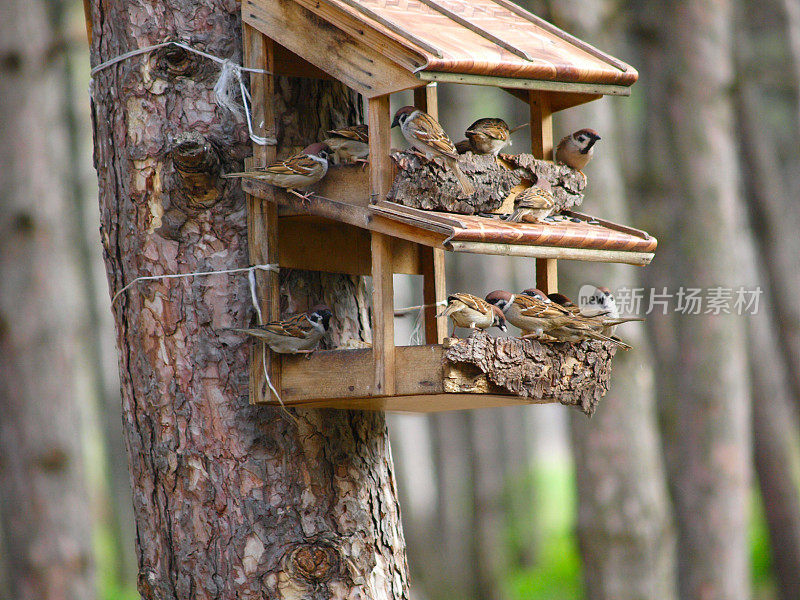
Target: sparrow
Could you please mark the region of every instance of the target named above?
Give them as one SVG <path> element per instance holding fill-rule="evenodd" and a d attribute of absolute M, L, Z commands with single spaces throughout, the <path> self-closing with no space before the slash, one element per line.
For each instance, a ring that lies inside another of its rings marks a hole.
<path fill-rule="evenodd" d="M 553 302 L 539 290 L 532 290 L 530 295 L 522 294 L 518 295 L 502 290 L 496 290 L 486 295 L 486 301 L 496 306 L 501 310 L 508 321 L 523 331 L 523 338 L 528 335 L 538 337 L 568 322 L 573 317 L 569 311 Z"/>
<path fill-rule="evenodd" d="M 619 324 L 634 321 L 641 321 L 645 319 L 633 317 L 620 318 L 615 305 L 613 312 L 590 310 L 578 307 L 574 302 L 564 295 L 559 293 L 548 294 L 551 301 L 560 305 L 577 317 L 577 321 L 568 324 L 566 328 L 557 329 L 549 334 L 565 341 L 578 341 L 587 337 L 593 337 L 589 334 L 584 334 L 583 330 L 587 328 L 604 337 L 592 339 L 603 339 L 608 338 L 615 342 L 620 341 L 611 337 Z M 604 298 L 608 298 L 601 290 L 608 288 L 596 288 L 598 294 Z M 528 289 L 523 293 L 536 291 Z M 621 343 L 621 347 L 628 346 Z M 610 299 L 613 303 L 613 295 Z"/>
<path fill-rule="evenodd" d="M 330 148 L 324 143 L 316 143 L 310 145 L 299 153 L 286 159 L 246 172 L 240 172 L 223 175 L 224 178 L 243 177 L 263 181 L 275 186 L 284 188 L 306 200 L 310 197 L 311 193 L 305 195 L 298 193 L 296 189 L 303 189 L 321 180 L 328 171 L 328 158 L 331 152 Z"/>
<path fill-rule="evenodd" d="M 570 167 L 579 171 L 585 177 L 582 171 L 591 159 L 594 151 L 594 144 L 602 138 L 592 129 L 581 129 L 562 139 L 559 143 L 556 150 L 556 162 L 565 164 Z"/>
<path fill-rule="evenodd" d="M 448 296 L 448 306 L 436 317 L 450 317 L 456 327 L 474 329 L 486 329 L 495 326 L 503 331 L 507 331 L 506 323 L 503 314 L 497 307 L 478 297 L 467 293 L 456 293 Z"/>
<path fill-rule="evenodd" d="M 428 114 L 412 106 L 406 106 L 399 109 L 396 113 L 391 127 L 400 126 L 403 136 L 413 147 L 425 155 L 427 160 L 432 160 L 439 157 L 443 158 L 446 168 L 453 172 L 458 181 L 464 194 L 470 196 L 475 192 L 475 188 L 459 167 L 457 162 L 458 154 L 456 148 L 439 123 Z"/>
<path fill-rule="evenodd" d="M 542 180 L 538 185 L 529 187 L 522 191 L 514 200 L 515 210 L 507 220 L 511 222 L 539 222 L 553 213 L 555 209 L 555 204 L 551 189 L 549 182 Z"/>
<path fill-rule="evenodd" d="M 616 330 L 616 326 L 625 322 L 644 321 L 644 318 L 634 317 L 621 317 L 613 295 L 609 289 L 601 286 L 595 288 L 594 292 L 583 302 L 580 311 L 582 315 L 601 322 L 603 326 L 601 332 L 603 335 L 612 336 Z"/>
<path fill-rule="evenodd" d="M 564 323 L 559 326 L 548 331 L 548 335 L 555 337 L 558 341 L 576 343 L 589 339 L 604 341 L 610 342 L 624 350 L 628 350 L 632 347 L 617 339 L 611 337 L 602 333 L 604 326 L 601 317 L 586 317 L 579 314 L 571 314 L 569 319 Z"/>
<path fill-rule="evenodd" d="M 476 154 L 490 154 L 496 156 L 507 145 L 511 143 L 510 136 L 511 132 L 507 124 L 503 119 L 497 118 L 481 118 L 476 121 L 466 130 L 465 135 L 468 139 L 471 150 Z"/>
<path fill-rule="evenodd" d="M 360 162 L 366 160 L 369 154 L 369 148 L 368 125 L 361 124 L 328 131 L 329 137 L 322 141 L 333 151 L 332 158 L 334 164 Z"/>
<path fill-rule="evenodd" d="M 326 305 L 318 305 L 306 312 L 295 315 L 285 320 L 275 321 L 251 329 L 228 329 L 237 332 L 244 333 L 261 340 L 273 351 L 280 354 L 287 354 L 310 353 L 317 347 L 320 341 L 330 328 L 331 311 Z"/>

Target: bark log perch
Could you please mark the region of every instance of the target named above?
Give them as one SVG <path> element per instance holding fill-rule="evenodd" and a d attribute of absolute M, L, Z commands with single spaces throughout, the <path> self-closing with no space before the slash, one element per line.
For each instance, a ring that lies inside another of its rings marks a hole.
<path fill-rule="evenodd" d="M 560 343 L 544 344 L 532 339 L 510 338 L 493 338 L 482 332 L 477 332 L 466 339 L 454 341 L 445 354 L 445 391 L 453 393 L 512 393 L 523 397 L 556 401 L 566 405 L 574 405 L 588 416 L 592 415 L 599 401 L 608 391 L 611 372 L 611 360 L 617 349 L 609 342 L 585 341 L 580 344 Z"/>
<path fill-rule="evenodd" d="M 435 163 L 426 161 L 410 151 L 400 151 L 392 154 L 398 172 L 387 199 L 403 205 L 425 210 L 434 210 L 464 214 L 496 211 L 503 205 L 513 191 L 518 192 L 542 179 L 550 183 L 558 212 L 578 206 L 582 203 L 585 181 L 579 172 L 566 166 L 536 159 L 530 154 L 501 154 L 498 159 L 488 155 L 475 155 L 469 152 L 459 156 L 459 166 L 475 185 L 476 192 L 468 198 L 464 198 L 454 174 Z M 503 212 L 512 212 L 513 202 L 507 202 Z"/>

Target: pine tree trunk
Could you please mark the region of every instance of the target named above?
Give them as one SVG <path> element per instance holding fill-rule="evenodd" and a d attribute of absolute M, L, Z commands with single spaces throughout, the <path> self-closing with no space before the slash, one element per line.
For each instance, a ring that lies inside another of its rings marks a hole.
<path fill-rule="evenodd" d="M 114 304 L 122 385 L 124 429 L 129 452 L 138 538 L 139 592 L 146 600 L 282 598 L 363 598 L 391 600 L 408 598 L 405 550 L 383 413 L 297 410 L 297 424 L 278 409 L 249 406 L 247 396 L 249 342 L 234 343 L 217 333 L 220 328 L 245 325 L 252 320 L 246 276 L 219 275 L 144 283 L 134 287 Z M 101 226 L 111 292 L 141 275 L 227 269 L 246 266 L 245 204 L 237 182 L 220 181 L 200 200 L 182 187 L 171 157 L 177 135 L 191 131 L 210 143 L 210 161 L 228 171 L 239 170 L 250 148 L 243 119 L 214 104 L 212 89 L 219 73 L 218 66 L 194 55 L 169 49 L 132 58 L 101 72 L 94 83 L 95 153 L 101 191 Z M 241 62 L 238 3 L 222 0 L 193 3 L 175 0 L 142 4 L 93 2 L 93 65 L 135 48 L 171 39 L 188 40 L 202 51 Z M 339 84 L 283 79 L 275 86 L 281 155 L 317 139 L 328 128 L 355 121 L 358 111 L 356 97 Z M 283 281 L 284 305 L 294 312 L 322 300 L 332 306 L 335 319 L 333 341 L 370 335 L 364 282 L 352 277 L 294 272 Z"/>
<path fill-rule="evenodd" d="M 800 440 L 796 397 L 793 393 L 791 372 L 785 365 L 794 363 L 785 355 L 786 347 L 780 343 L 783 329 L 781 318 L 785 313 L 775 308 L 781 293 L 781 286 L 796 283 L 795 273 L 787 273 L 787 279 L 775 280 L 776 263 L 771 261 L 771 253 L 779 246 L 770 242 L 774 232 L 765 225 L 764 209 L 771 204 L 788 205 L 793 200 L 781 184 L 782 178 L 778 165 L 773 163 L 774 141 L 760 120 L 763 116 L 760 93 L 754 82 L 744 79 L 737 88 L 737 115 L 741 125 L 742 161 L 748 199 L 753 215 L 753 235 L 766 256 L 762 255 L 760 285 L 770 292 L 761 301 L 758 313 L 749 319 L 750 345 L 750 368 L 753 399 L 753 436 L 754 462 L 762 496 L 764 511 L 771 539 L 771 549 L 776 578 L 783 600 L 800 598 L 800 518 Z M 785 298 L 780 298 L 780 304 L 788 305 Z"/>
<path fill-rule="evenodd" d="M 743 317 L 736 314 L 712 314 L 706 301 L 700 314 L 649 315 L 648 322 L 655 334 L 656 362 L 671 383 L 658 390 L 664 424 L 670 482 L 676 509 L 680 594 L 681 598 L 713 598 L 723 600 L 744 600 L 750 597 L 748 538 L 750 475 L 750 414 Z M 742 250 L 748 241 L 743 225 L 743 206 L 740 200 L 738 164 L 732 104 L 734 27 L 733 3 L 692 0 L 683 3 L 657 2 L 649 5 L 660 62 L 651 63 L 642 80 L 651 81 L 662 91 L 653 101 L 666 106 L 666 114 L 652 126 L 667 136 L 673 169 L 667 172 L 667 186 L 677 193 L 661 197 L 665 202 L 651 230 L 659 239 L 664 272 L 648 274 L 660 293 L 665 285 L 672 295 L 682 288 L 699 288 L 707 301 L 713 288 L 753 288 L 756 283 L 743 274 L 750 272 L 749 256 Z M 639 154 L 651 160 L 658 147 L 646 136 Z M 665 68 L 664 60 L 673 61 L 670 69 Z"/>
<path fill-rule="evenodd" d="M 0 529 L 3 535 L 0 550 L 6 568 L 4 590 L 13 600 L 90 600 L 96 596 L 93 577 L 92 521 L 82 455 L 81 398 L 77 396 L 75 354 L 79 316 L 75 293 L 77 284 L 68 239 L 70 217 L 66 129 L 61 118 L 65 100 L 62 78 L 63 58 L 53 26 L 50 2 L 6 1 L 0 23 L 0 167 L 0 415 Z"/>
<path fill-rule="evenodd" d="M 675 556 L 675 539 L 655 411 L 654 377 L 648 340 L 643 324 L 621 326 L 616 334 L 635 347 L 629 352 L 617 353 L 614 359 L 611 386 L 590 422 L 581 414 L 570 414 L 572 440 L 578 485 L 578 529 L 588 600 L 677 599 Z M 637 224 L 628 206 L 621 162 L 624 153 L 618 121 L 613 112 L 612 99 L 604 99 L 558 115 L 559 137 L 586 126 L 597 129 L 602 137 L 594 159 L 585 170 L 588 180 L 584 211 L 618 222 Z M 619 17 L 617 4 L 602 0 L 555 2 L 550 7 L 554 22 L 567 30 L 604 48 L 611 48 L 619 38 L 614 36 L 613 22 Z M 573 298 L 582 284 L 593 283 L 615 289 L 640 287 L 639 271 L 626 266 L 564 263 L 560 279 L 560 289 Z M 620 108 L 627 108 L 629 100 L 622 100 Z"/>

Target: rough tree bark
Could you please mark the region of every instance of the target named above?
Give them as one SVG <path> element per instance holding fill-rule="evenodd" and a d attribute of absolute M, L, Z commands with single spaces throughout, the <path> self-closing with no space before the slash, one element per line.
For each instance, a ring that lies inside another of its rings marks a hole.
<path fill-rule="evenodd" d="M 670 484 L 676 508 L 680 597 L 745 600 L 750 594 L 747 534 L 749 517 L 748 498 L 750 487 L 750 421 L 744 319 L 736 314 L 708 314 L 709 305 L 704 303 L 703 314 L 677 314 L 668 319 L 669 329 L 657 326 L 662 316 L 651 313 L 647 323 L 653 322 L 655 360 L 671 383 L 657 389 L 662 412 Z M 682 288 L 700 288 L 708 298 L 713 288 L 753 287 L 756 283 L 741 275 L 749 269 L 743 251 L 743 208 L 739 198 L 739 178 L 731 94 L 733 82 L 733 3 L 728 1 L 693 0 L 679 3 L 660 1 L 636 8 L 653 11 L 648 18 L 661 45 L 653 48 L 660 61 L 646 64 L 643 80 L 653 80 L 662 93 L 653 99 L 656 104 L 666 104 L 667 119 L 658 120 L 652 129 L 666 129 L 668 158 L 675 165 L 667 180 L 677 193 L 661 197 L 667 201 L 651 231 L 659 238 L 664 258 L 679 257 L 653 284 L 675 295 Z M 639 155 L 653 161 L 654 139 L 644 137 Z M 673 62 L 670 70 L 664 67 L 665 56 Z"/>
<path fill-rule="evenodd" d="M 62 83 L 63 55 L 49 12 L 49 3 L 42 0 L 5 2 L 0 27 L 0 172 L 0 422 L 0 524 L 7 596 L 16 600 L 79 600 L 95 598 L 89 496 L 84 477 L 80 399 L 76 392 L 74 356 L 79 318 L 76 297 L 75 267 L 64 222 L 68 220 L 69 168 L 66 129 L 61 118 L 65 100 Z"/>
<path fill-rule="evenodd" d="M 583 199 L 584 181 L 579 172 L 564 165 L 537 160 L 530 154 L 500 154 L 499 159 L 489 155 L 474 155 L 470 152 L 460 157 L 459 166 L 475 185 L 476 192 L 468 198 L 464 198 L 457 180 L 449 169 L 444 169 L 435 162 L 425 160 L 409 150 L 392 154 L 398 173 L 387 198 L 392 201 L 416 208 L 468 214 L 495 211 L 503 205 L 512 191 L 518 194 L 524 187 L 534 184 L 548 183 L 552 190 L 555 212 L 579 207 Z M 513 211 L 513 204 L 508 200 L 508 212 Z"/>
<path fill-rule="evenodd" d="M 217 336 L 216 329 L 247 324 L 252 317 L 245 277 L 220 275 L 201 278 L 148 282 L 123 295 L 114 306 L 123 397 L 123 419 L 133 482 L 139 565 L 139 593 L 146 599 L 348 598 L 407 599 L 405 551 L 383 413 L 297 410 L 297 424 L 278 409 L 247 405 L 248 344 Z M 101 72 L 94 83 L 95 158 L 100 182 L 102 239 L 112 293 L 137 276 L 234 268 L 247 264 L 244 201 L 237 182 L 215 183 L 214 193 L 187 187 L 171 157 L 182 152 L 175 140 L 190 130 L 206 139 L 221 168 L 238 171 L 250 148 L 242 118 L 215 106 L 212 89 L 219 73 L 218 66 L 194 55 L 170 48 L 126 61 Z M 238 3 L 231 0 L 196 2 L 173 0 L 144 4 L 92 2 L 94 65 L 129 50 L 172 39 L 183 40 L 208 53 L 241 61 Z M 358 116 L 356 97 L 339 84 L 282 79 L 276 85 L 279 149 L 285 155 Z M 354 278 L 298 272 L 283 281 L 284 306 L 291 312 L 321 300 L 331 305 L 335 316 L 333 342 L 369 335 L 364 283 Z M 216 160 L 198 162 L 211 166 L 214 175 Z"/>
<path fill-rule="evenodd" d="M 654 379 L 649 343 L 644 324 L 635 323 L 621 326 L 617 334 L 634 348 L 628 352 L 617 352 L 613 362 L 613 374 L 609 391 L 591 421 L 576 413 L 570 416 L 573 449 L 578 487 L 578 533 L 588 600 L 664 600 L 677 598 L 674 530 L 656 419 Z M 610 220 L 639 226 L 628 206 L 622 163 L 626 155 L 614 109 L 630 109 L 630 100 L 603 99 L 576 110 L 567 111 L 558 117 L 559 136 L 584 127 L 596 128 L 603 137 L 595 157 L 587 168 L 586 211 Z M 604 49 L 614 48 L 620 36 L 614 25 L 619 17 L 620 5 L 604 0 L 583 1 L 569 0 L 551 3 L 551 14 L 556 24 Z M 585 283 L 608 286 L 612 290 L 620 287 L 637 288 L 640 284 L 640 270 L 620 265 L 588 265 L 569 262 L 562 266 L 560 281 L 564 293 L 571 297 Z"/>

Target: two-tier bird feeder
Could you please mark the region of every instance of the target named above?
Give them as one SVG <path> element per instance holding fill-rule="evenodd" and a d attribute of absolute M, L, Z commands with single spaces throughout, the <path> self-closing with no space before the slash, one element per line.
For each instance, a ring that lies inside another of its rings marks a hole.
<path fill-rule="evenodd" d="M 264 183 L 245 178 L 242 185 L 249 196 L 249 238 L 252 263 L 278 263 L 281 267 L 373 276 L 372 349 L 318 351 L 310 357 L 267 355 L 271 378 L 286 405 L 426 411 L 559 401 L 591 409 L 607 389 L 611 352 L 601 344 L 554 345 L 508 338 L 491 344 L 481 335 L 453 344 L 445 342 L 446 325 L 432 305 L 425 310 L 426 346 L 394 346 L 393 273 L 423 275 L 424 302 L 431 305 L 445 298 L 444 251 L 535 257 L 537 287 L 548 293 L 557 290 L 556 259 L 649 264 L 657 241 L 643 231 L 595 219 L 576 219 L 553 223 L 512 223 L 486 217 L 421 210 L 386 200 L 397 170 L 390 155 L 390 94 L 413 88 L 415 105 L 437 118 L 436 82 L 472 84 L 500 87 L 530 105 L 532 153 L 537 159 L 553 160 L 552 113 L 609 95 L 628 95 L 638 73 L 631 67 L 505 0 L 242 0 L 245 65 L 269 71 L 251 78 L 254 119 L 261 135 L 274 139 L 273 75 L 339 80 L 365 97 L 368 103 L 370 157 L 368 171 L 358 166 L 333 168 L 313 190 L 318 194 L 309 203 Z M 251 401 L 275 402 L 266 389 L 260 351 L 252 353 Z M 263 275 L 264 313 L 278 319 L 279 298 L 278 275 Z M 499 353 L 512 357 L 508 371 L 487 374 L 481 365 Z M 275 159 L 276 147 L 254 145 L 253 167 Z"/>

